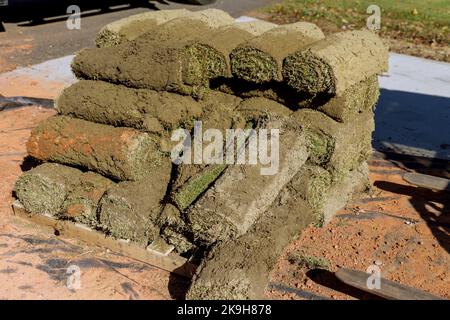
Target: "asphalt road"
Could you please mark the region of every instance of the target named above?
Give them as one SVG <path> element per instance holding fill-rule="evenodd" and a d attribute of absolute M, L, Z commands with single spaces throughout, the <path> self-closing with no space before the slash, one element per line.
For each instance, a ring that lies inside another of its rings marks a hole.
<path fill-rule="evenodd" d="M 133 14 L 160 9 L 172 9 L 184 7 L 193 10 L 199 10 L 214 7 L 228 12 L 235 17 L 241 16 L 257 8 L 276 2 L 278 0 L 218 0 L 212 5 L 201 6 L 170 2 L 165 2 L 134 0 L 122 1 L 118 0 L 112 1 L 98 0 L 96 5 L 95 1 L 81 2 L 80 7 L 82 11 L 81 30 L 69 30 L 66 25 L 67 16 L 56 16 L 65 13 L 67 6 L 53 7 L 34 7 L 28 10 L 15 10 L 12 15 L 3 13 L 5 32 L 0 32 L 0 72 L 13 69 L 17 66 L 25 66 L 74 53 L 82 48 L 92 46 L 95 33 L 104 25 L 113 21 Z M 105 8 L 105 3 L 109 3 L 127 5 L 131 1 L 135 1 L 127 8 Z M 64 4 L 59 0 L 57 4 Z M 9 0 L 11 4 L 15 0 Z M 69 3 L 77 3 L 73 0 Z"/>

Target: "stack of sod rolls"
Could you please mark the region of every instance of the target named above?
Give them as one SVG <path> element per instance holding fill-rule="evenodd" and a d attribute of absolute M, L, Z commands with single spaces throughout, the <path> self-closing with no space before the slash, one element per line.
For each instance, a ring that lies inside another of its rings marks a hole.
<path fill-rule="evenodd" d="M 31 214 L 47 214 L 59 219 L 68 219 L 102 231 L 115 238 L 129 240 L 144 246 L 163 239 L 180 255 L 203 257 L 188 294 L 191 299 L 226 298 L 261 298 L 271 269 L 284 247 L 309 224 L 323 225 L 344 205 L 353 193 L 367 186 L 367 161 L 371 153 L 371 135 L 374 128 L 374 109 L 379 93 L 377 75 L 387 69 L 387 50 L 376 35 L 369 31 L 345 32 L 326 37 L 316 25 L 302 22 L 281 26 L 261 21 L 237 23 L 225 12 L 210 9 L 193 13 L 185 10 L 161 11 L 138 15 L 117 21 L 101 29 L 96 38 L 97 47 L 83 50 L 73 59 L 72 70 L 80 80 L 61 92 L 54 103 L 59 114 L 42 122 L 33 130 L 27 145 L 29 155 L 43 163 L 19 177 L 15 187 L 16 196 Z M 258 134 L 276 129 L 278 147 L 272 150 L 277 169 L 269 174 L 261 174 L 271 166 L 262 157 L 242 162 L 231 161 L 201 162 L 214 141 L 205 133 L 207 129 L 213 129 L 225 138 L 231 131 L 231 144 L 220 141 L 222 156 L 229 150 L 243 150 L 260 145 Z M 192 161 L 174 162 L 172 156 L 180 141 L 180 130 L 187 136 L 200 132 L 201 153 L 189 152 L 181 157 Z"/>

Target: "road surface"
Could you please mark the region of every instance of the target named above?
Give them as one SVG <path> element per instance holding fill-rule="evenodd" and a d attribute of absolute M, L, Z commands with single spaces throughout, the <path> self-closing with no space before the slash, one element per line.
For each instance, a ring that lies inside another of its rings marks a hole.
<path fill-rule="evenodd" d="M 207 8 L 216 8 L 221 9 L 236 17 L 243 15 L 247 12 L 277 2 L 276 0 L 217 0 L 214 4 L 205 6 L 189 5 L 172 2 L 140 1 L 134 0 L 122 1 L 118 0 L 110 1 L 98 1 L 81 2 L 80 7 L 82 11 L 81 30 L 68 30 L 66 24 L 68 16 L 56 16 L 66 12 L 67 6 L 63 4 L 63 7 L 50 9 L 38 7 L 34 10 L 18 10 L 14 15 L 8 14 L 4 19 L 4 25 L 6 32 L 0 32 L 0 73 L 11 70 L 18 66 L 26 66 L 39 63 L 48 60 L 72 54 L 82 48 L 92 46 L 95 33 L 103 26 L 111 22 L 130 15 L 145 12 L 150 10 L 184 8 L 191 10 L 201 10 Z M 105 3 L 120 4 L 108 9 L 99 9 Z M 129 2 L 133 2 L 130 6 L 126 7 Z M 31 22 L 25 19 L 34 19 Z M 78 1 L 70 1 L 74 4 Z"/>

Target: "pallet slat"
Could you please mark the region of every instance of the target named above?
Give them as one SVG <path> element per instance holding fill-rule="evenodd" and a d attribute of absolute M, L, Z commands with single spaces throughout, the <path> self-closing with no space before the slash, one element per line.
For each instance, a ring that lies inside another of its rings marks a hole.
<path fill-rule="evenodd" d="M 445 178 L 438 177 L 424 174 L 416 173 L 404 173 L 403 178 L 409 183 L 421 187 L 434 190 L 441 191 L 450 191 L 450 180 Z"/>
<path fill-rule="evenodd" d="M 195 272 L 196 266 L 188 261 L 187 259 L 174 254 L 165 255 L 151 250 L 151 251 L 132 243 L 111 238 L 98 231 L 92 230 L 84 226 L 68 221 L 59 220 L 45 215 L 33 214 L 28 213 L 18 201 L 15 201 L 12 206 L 15 216 L 26 221 L 43 226 L 53 228 L 60 235 L 82 241 L 90 245 L 94 245 L 106 248 L 123 255 L 158 268 L 186 277 L 191 278 Z"/>
<path fill-rule="evenodd" d="M 367 286 L 367 280 L 370 274 L 360 271 L 344 268 L 340 268 L 335 274 L 338 279 L 346 284 L 367 292 L 389 300 L 442 300 L 441 298 L 415 288 L 409 287 L 387 279 L 381 278 L 381 284 L 380 289 L 369 289 Z"/>

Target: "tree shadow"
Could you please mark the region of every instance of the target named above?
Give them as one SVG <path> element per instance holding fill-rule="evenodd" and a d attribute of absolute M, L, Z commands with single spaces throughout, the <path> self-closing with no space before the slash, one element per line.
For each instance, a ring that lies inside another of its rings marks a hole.
<path fill-rule="evenodd" d="M 307 276 L 313 281 L 321 285 L 361 300 L 384 300 L 378 296 L 359 289 L 346 284 L 339 280 L 334 273 L 324 269 L 313 269 L 306 272 L 306 276 Z"/>
<path fill-rule="evenodd" d="M 390 192 L 409 196 L 411 204 L 427 224 L 434 236 L 442 247 L 450 254 L 450 193 L 443 191 L 435 191 L 420 187 L 408 186 L 386 181 L 377 181 L 373 184 L 378 188 Z M 436 206 L 436 203 L 442 204 L 442 207 Z"/>
<path fill-rule="evenodd" d="M 392 152 L 380 151 L 376 151 L 372 158 L 372 163 L 373 161 L 376 167 L 379 160 L 385 160 L 397 167 L 403 169 L 407 171 L 414 171 L 419 173 L 442 177 L 445 178 L 450 179 L 450 161 L 442 159 L 419 156 L 414 155 L 402 154 Z"/>
<path fill-rule="evenodd" d="M 450 117 L 450 97 L 395 90 L 381 89 L 381 94 L 375 112 L 375 118 L 374 147 L 380 150 L 392 152 L 414 154 L 428 154 L 430 157 L 444 159 L 448 161 L 450 158 L 450 127 L 448 124 Z M 428 86 L 424 83 L 424 87 Z"/>

